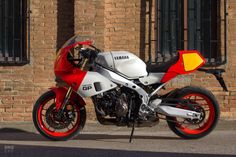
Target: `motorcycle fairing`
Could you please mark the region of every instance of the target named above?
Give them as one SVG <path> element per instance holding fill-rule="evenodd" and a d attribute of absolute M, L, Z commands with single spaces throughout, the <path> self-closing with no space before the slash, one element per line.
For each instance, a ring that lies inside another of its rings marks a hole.
<path fill-rule="evenodd" d="M 116 88 L 117 86 L 116 84 L 112 82 L 108 79 L 97 72 L 94 72 L 88 71 L 81 84 L 77 92 L 80 96 L 85 97 L 90 97 L 109 90 Z"/>
<path fill-rule="evenodd" d="M 75 69 L 79 69 L 75 67 L 67 60 L 67 56 L 70 51 L 70 49 L 74 47 L 79 44 L 80 45 L 91 45 L 92 42 L 90 41 L 86 41 L 84 42 L 77 42 L 71 45 L 66 46 L 64 47 L 60 50 L 59 51 L 58 56 L 57 54 L 56 60 L 54 66 L 54 70 L 56 75 L 61 73 L 63 72 L 67 73 L 65 72 L 70 72 L 74 70 Z"/>
<path fill-rule="evenodd" d="M 70 51 L 70 49 L 74 47 L 78 44 L 84 45 L 88 45 L 92 43 L 89 41 L 86 42 L 78 42 L 74 44 L 67 46 L 61 49 L 60 52 L 57 57 L 54 66 L 54 71 L 56 76 L 59 77 L 70 86 L 71 86 L 74 91 L 77 91 L 87 72 L 85 71 L 80 70 L 79 68 L 75 67 L 67 60 L 67 56 Z"/>
<path fill-rule="evenodd" d="M 179 51 L 179 57 L 178 61 L 174 65 L 170 67 L 164 76 L 161 81 L 163 83 L 167 82 L 172 79 L 178 75 L 191 73 L 193 72 L 202 66 L 206 62 L 204 58 L 198 51 L 194 50 L 185 50 L 183 51 Z"/>
<path fill-rule="evenodd" d="M 118 86 L 103 76 L 96 72 L 88 72 L 84 71 L 73 65 L 68 61 L 67 57 L 70 52 L 71 49 L 78 45 L 90 45 L 93 43 L 90 41 L 75 42 L 76 38 L 76 36 L 70 39 L 63 47 L 57 57 L 55 63 L 54 67 L 55 75 L 65 82 L 68 85 L 82 97 L 90 97 L 117 87 Z M 60 102 L 61 98 L 60 98 L 59 103 L 59 104 L 63 102 Z"/>
<path fill-rule="evenodd" d="M 57 77 L 59 77 L 70 86 L 71 86 L 74 91 L 77 91 L 81 85 L 82 82 L 87 74 L 87 72 L 83 71 L 82 71 L 79 69 L 73 69 L 73 71 L 66 73 L 57 73 Z"/>

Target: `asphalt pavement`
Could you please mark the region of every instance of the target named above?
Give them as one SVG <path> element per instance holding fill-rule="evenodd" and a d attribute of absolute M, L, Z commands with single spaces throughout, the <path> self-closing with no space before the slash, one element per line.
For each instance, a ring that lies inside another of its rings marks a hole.
<path fill-rule="evenodd" d="M 136 128 L 134 135 L 133 142 L 129 144 L 129 137 L 131 128 L 111 126 L 103 126 L 96 123 L 88 122 L 86 126 L 79 136 L 73 140 L 56 142 L 54 141 L 49 141 L 37 133 L 32 123 L 0 123 L 0 157 L 54 157 L 64 157 L 66 156 L 71 157 L 75 156 L 98 157 L 106 157 L 110 156 L 115 157 L 143 157 L 141 156 L 150 157 L 204 157 L 229 157 L 236 156 L 236 121 L 220 121 L 215 130 L 210 134 L 202 139 L 194 140 L 185 140 L 178 137 L 168 129 L 168 127 L 165 122 L 151 128 Z"/>

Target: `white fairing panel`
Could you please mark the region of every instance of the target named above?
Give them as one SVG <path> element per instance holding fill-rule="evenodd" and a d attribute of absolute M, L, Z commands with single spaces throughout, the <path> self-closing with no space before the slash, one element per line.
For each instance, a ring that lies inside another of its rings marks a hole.
<path fill-rule="evenodd" d="M 136 79 L 145 76 L 147 76 L 146 65 L 142 60 L 135 55 L 127 51 L 110 51 L 112 52 L 103 53 L 99 54 L 97 58 L 96 62 L 104 67 L 109 69 L 113 71 L 121 74 L 127 78 L 130 79 Z"/>
<path fill-rule="evenodd" d="M 150 85 L 158 83 L 160 83 L 162 79 L 165 74 L 166 73 L 149 73 L 149 75 L 141 78 L 139 78 L 139 81 L 144 85 Z"/>
<path fill-rule="evenodd" d="M 79 95 L 85 98 L 86 97 L 90 97 L 99 94 L 117 87 L 117 85 L 112 82 L 111 81 L 100 74 L 96 72 L 92 72 L 88 71 L 79 88 L 77 92 Z"/>

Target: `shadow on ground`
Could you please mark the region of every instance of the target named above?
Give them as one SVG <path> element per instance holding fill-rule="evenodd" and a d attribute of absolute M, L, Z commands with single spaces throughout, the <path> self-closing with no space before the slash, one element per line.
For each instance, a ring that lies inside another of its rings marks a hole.
<path fill-rule="evenodd" d="M 28 132 L 24 130 L 13 128 L 1 128 L 0 131 L 0 140 L 17 141 L 47 141 L 47 139 L 46 139 L 40 135 L 32 132 Z"/>
<path fill-rule="evenodd" d="M 17 141 L 48 141 L 48 139 L 44 138 L 42 135 L 31 132 L 28 132 L 24 130 L 12 128 L 1 128 L 0 131 L 0 140 Z M 95 140 L 112 139 L 129 139 L 129 135 L 117 135 L 99 134 L 90 134 L 82 133 L 77 137 L 73 140 Z M 134 139 L 149 139 L 168 140 L 184 140 L 177 137 L 159 136 L 148 136 L 138 135 L 134 135 Z"/>
<path fill-rule="evenodd" d="M 127 139 L 127 140 L 131 137 L 128 135 L 116 135 L 100 134 L 83 134 L 79 135 L 76 139 L 75 137 L 75 140 L 79 139 L 77 140 L 94 140 L 111 139 Z M 160 136 L 147 136 L 139 135 L 135 135 L 134 134 L 133 139 L 150 139 L 167 140 L 183 140 L 183 139 L 176 137 Z"/>
<path fill-rule="evenodd" d="M 31 146 L 9 145 L 0 145 L 1 153 L 0 151 L 0 156 L 3 157 L 7 157 L 11 156 L 18 157 L 33 157 L 31 156 L 38 157 L 52 157 L 54 156 L 59 157 L 72 156 L 70 157 L 78 156 L 95 157 L 93 156 L 100 157 L 144 157 L 142 156 L 149 157 L 232 157 L 235 155 L 225 155 L 203 154 L 181 153 L 159 152 L 155 152 L 133 151 L 114 150 L 106 149 L 98 149 L 76 148 L 67 148 L 53 147 Z"/>

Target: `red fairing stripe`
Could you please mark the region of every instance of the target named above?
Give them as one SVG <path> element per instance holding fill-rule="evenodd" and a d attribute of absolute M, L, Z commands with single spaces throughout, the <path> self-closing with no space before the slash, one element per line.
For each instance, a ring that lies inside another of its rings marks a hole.
<path fill-rule="evenodd" d="M 87 72 L 85 71 L 80 70 L 79 68 L 75 67 L 67 60 L 67 56 L 70 50 L 74 45 L 72 45 L 67 47 L 63 49 L 62 48 L 62 53 L 58 57 L 55 63 L 54 68 L 55 75 L 59 77 L 70 86 L 71 86 L 74 91 L 77 91 L 85 76 Z"/>
<path fill-rule="evenodd" d="M 177 73 L 173 72 L 167 72 L 164 76 L 161 81 L 163 83 L 167 82 L 178 75 Z"/>
<path fill-rule="evenodd" d="M 68 73 L 63 73 L 59 74 L 60 78 L 64 81 L 70 86 L 71 86 L 74 91 L 77 91 L 79 88 L 81 84 L 87 73 L 86 71 L 83 71 L 79 69 L 73 69 L 73 71 Z"/>
<path fill-rule="evenodd" d="M 185 50 L 177 52 L 179 53 L 179 59 L 176 64 L 175 64 L 169 68 L 167 72 L 164 76 L 161 81 L 163 83 L 167 82 L 172 79 L 178 75 L 182 74 L 186 74 L 194 72 L 196 70 L 204 64 L 205 64 L 205 60 L 198 51 L 194 50 L 188 50 L 184 51 Z M 200 65 L 194 70 L 186 72 L 184 69 L 183 60 L 183 54 L 187 54 L 188 53 L 198 53 L 200 57 L 201 56 L 204 61 L 201 65 Z"/>

